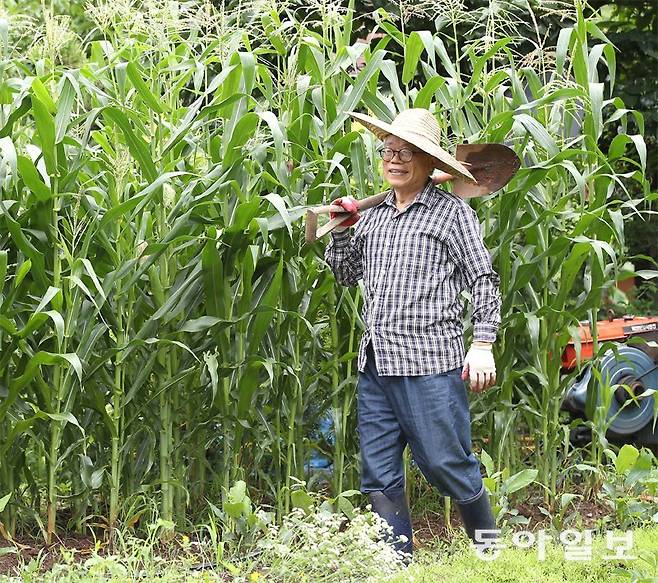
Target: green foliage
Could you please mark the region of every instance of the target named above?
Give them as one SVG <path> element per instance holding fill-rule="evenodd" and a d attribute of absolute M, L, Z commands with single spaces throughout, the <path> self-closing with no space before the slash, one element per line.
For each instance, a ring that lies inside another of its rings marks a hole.
<path fill-rule="evenodd" d="M 613 571 L 614 574 L 618 575 L 627 581 L 631 581 L 634 583 L 655 583 L 656 579 L 655 573 L 658 573 L 658 551 L 654 550 L 643 550 L 638 553 L 638 559 L 633 565 L 626 568 L 621 567 Z"/>
<path fill-rule="evenodd" d="M 215 518 L 219 520 L 219 532 L 217 532 L 217 545 L 220 537 L 223 544 L 231 545 L 234 551 L 243 547 L 252 545 L 273 522 L 273 515 L 258 508 L 254 508 L 248 495 L 245 482 L 239 481 L 229 489 L 220 511 L 214 504 L 208 503 Z"/>
<path fill-rule="evenodd" d="M 630 444 L 625 444 L 616 455 L 611 449 L 604 451 L 613 463 L 613 471 L 609 471 L 603 486 L 603 490 L 612 504 L 621 528 L 628 528 L 648 522 L 658 523 L 658 513 L 656 505 L 658 498 L 658 461 L 649 449 L 644 448 L 640 451 Z"/>
<path fill-rule="evenodd" d="M 326 497 L 307 490 L 305 482 L 297 483 L 291 494 L 291 500 L 294 508 L 302 510 L 307 516 L 316 512 L 328 514 L 339 514 L 348 519 L 352 519 L 355 515 L 355 507 L 351 499 L 360 495 L 359 490 L 350 490 L 338 493 L 335 497 Z"/>
<path fill-rule="evenodd" d="M 506 524 L 527 524 L 527 518 L 520 516 L 515 508 L 510 508 L 510 495 L 527 487 L 537 479 L 538 469 L 525 469 L 511 475 L 508 467 L 496 472 L 494 462 L 486 451 L 482 449 L 481 460 L 485 468 L 485 474 L 483 481 L 491 498 L 492 508 L 498 526 L 501 527 Z"/>

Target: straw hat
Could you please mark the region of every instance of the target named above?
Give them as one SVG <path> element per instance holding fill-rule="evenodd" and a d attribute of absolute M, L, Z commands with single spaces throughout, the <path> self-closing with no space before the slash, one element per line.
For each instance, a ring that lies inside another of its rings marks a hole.
<path fill-rule="evenodd" d="M 475 179 L 462 163 L 457 160 L 440 146 L 440 127 L 435 117 L 429 110 L 420 108 L 412 108 L 400 112 L 390 124 L 369 116 L 355 112 L 348 112 L 349 115 L 358 121 L 382 140 L 392 134 L 410 143 L 434 157 L 438 160 L 437 167 L 442 170 L 460 178 L 476 183 Z"/>

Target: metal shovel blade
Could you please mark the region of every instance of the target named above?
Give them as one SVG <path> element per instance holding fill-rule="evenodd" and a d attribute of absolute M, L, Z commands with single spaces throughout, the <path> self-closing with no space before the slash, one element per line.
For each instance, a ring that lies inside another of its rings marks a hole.
<path fill-rule="evenodd" d="M 491 143 L 493 144 L 459 144 L 456 149 L 456 159 L 469 165 L 467 167 L 478 183 L 476 184 L 457 178 L 452 182 L 452 192 L 463 198 L 468 198 L 482 196 L 498 191 L 505 186 L 519 169 L 521 164 L 520 160 L 513 150 L 502 144 Z"/>

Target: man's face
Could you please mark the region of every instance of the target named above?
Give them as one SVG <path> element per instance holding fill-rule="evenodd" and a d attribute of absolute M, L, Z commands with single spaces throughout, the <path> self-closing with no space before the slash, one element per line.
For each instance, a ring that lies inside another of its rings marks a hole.
<path fill-rule="evenodd" d="M 401 162 L 399 158 L 399 154 L 396 153 L 391 161 L 383 161 L 384 177 L 393 189 L 399 190 L 403 192 L 419 192 L 425 185 L 431 172 L 435 166 L 433 157 L 426 153 L 421 151 L 416 147 L 404 140 L 396 136 L 388 135 L 384 141 L 384 147 L 396 150 L 408 149 L 413 151 L 413 158 L 408 162 Z"/>

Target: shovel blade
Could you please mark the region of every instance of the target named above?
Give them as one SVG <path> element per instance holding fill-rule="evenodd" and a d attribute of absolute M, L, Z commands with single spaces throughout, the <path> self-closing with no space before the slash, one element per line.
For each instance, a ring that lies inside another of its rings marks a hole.
<path fill-rule="evenodd" d="M 457 177 L 452 183 L 452 189 L 453 193 L 463 198 L 468 198 L 488 195 L 501 189 L 508 183 L 520 167 L 521 161 L 512 149 L 502 144 L 459 144 L 456 149 L 456 159 L 469 165 L 467 167 L 476 180 L 477 185 Z"/>

